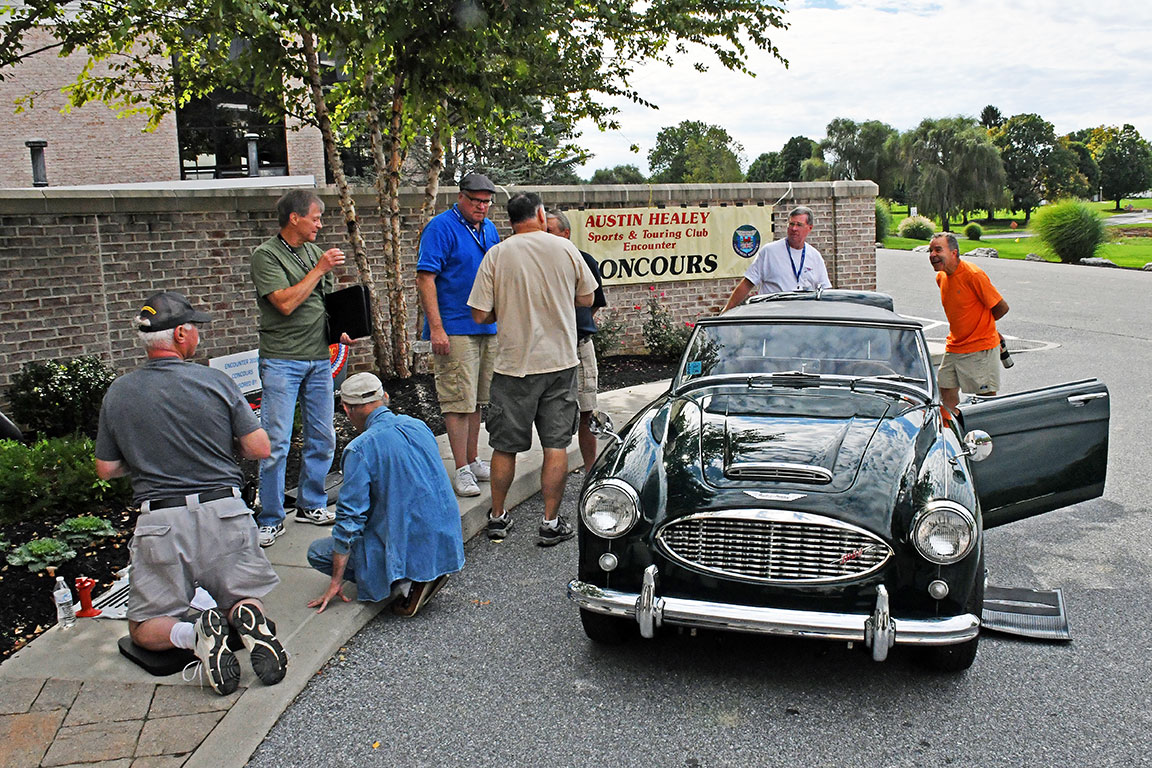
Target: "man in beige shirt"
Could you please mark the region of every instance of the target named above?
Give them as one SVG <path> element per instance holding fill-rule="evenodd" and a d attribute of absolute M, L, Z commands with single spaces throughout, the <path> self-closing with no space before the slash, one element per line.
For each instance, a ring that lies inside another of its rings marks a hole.
<path fill-rule="evenodd" d="M 558 514 L 567 467 L 567 448 L 578 425 L 579 413 L 576 390 L 577 347 L 574 306 L 590 307 L 598 284 L 574 244 L 547 232 L 547 217 L 539 195 L 522 192 L 506 204 L 514 236 L 489 249 L 481 263 L 468 302 L 474 320 L 479 323 L 499 322 L 487 425 L 493 452 L 491 463 L 492 506 L 487 527 L 489 539 L 504 539 L 513 525 L 503 505 L 515 474 L 516 453 L 530 449 L 534 424 L 544 453 L 540 484 L 545 507 L 536 542 L 549 547 L 574 536 L 574 528 Z"/>

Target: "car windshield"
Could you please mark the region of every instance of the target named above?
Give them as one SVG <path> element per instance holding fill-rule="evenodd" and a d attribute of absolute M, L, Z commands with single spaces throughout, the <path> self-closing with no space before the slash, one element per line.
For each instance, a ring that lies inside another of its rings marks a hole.
<path fill-rule="evenodd" d="M 691 342 L 678 380 L 681 385 L 700 378 L 733 375 L 765 375 L 789 373 L 856 378 L 885 377 L 914 384 L 927 391 L 928 372 L 916 329 L 827 323 L 774 322 L 767 323 L 699 324 Z"/>

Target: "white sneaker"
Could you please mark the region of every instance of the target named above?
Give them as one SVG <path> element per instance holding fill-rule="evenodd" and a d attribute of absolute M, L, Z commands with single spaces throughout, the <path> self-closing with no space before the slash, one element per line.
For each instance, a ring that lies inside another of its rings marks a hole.
<path fill-rule="evenodd" d="M 452 482 L 455 493 L 459 496 L 464 497 L 471 497 L 480 495 L 481 492 L 472 471 L 470 466 L 466 466 L 458 468 Z"/>
<path fill-rule="evenodd" d="M 269 547 L 273 545 L 278 537 L 284 535 L 285 531 L 283 523 L 279 523 L 274 526 L 260 526 L 258 529 L 258 542 L 261 547 Z"/>
<path fill-rule="evenodd" d="M 319 507 L 321 508 L 307 509 L 297 508 L 295 514 L 295 521 L 299 523 L 307 523 L 324 526 L 334 524 L 336 517 L 335 513 L 326 507 Z"/>
<path fill-rule="evenodd" d="M 467 466 L 471 470 L 475 480 L 485 482 L 489 481 L 491 475 L 490 466 L 488 462 L 478 458 Z"/>

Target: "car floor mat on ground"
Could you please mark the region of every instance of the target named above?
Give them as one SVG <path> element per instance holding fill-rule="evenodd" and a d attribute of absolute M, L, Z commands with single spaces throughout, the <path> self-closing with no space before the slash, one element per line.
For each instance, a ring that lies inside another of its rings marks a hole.
<path fill-rule="evenodd" d="M 999 587 L 988 585 L 985 591 L 981 619 L 981 627 L 987 630 L 1042 640 L 1057 641 L 1067 641 L 1071 639 L 1062 591 L 1058 588 L 1053 590 L 1035 590 L 1024 588 Z"/>

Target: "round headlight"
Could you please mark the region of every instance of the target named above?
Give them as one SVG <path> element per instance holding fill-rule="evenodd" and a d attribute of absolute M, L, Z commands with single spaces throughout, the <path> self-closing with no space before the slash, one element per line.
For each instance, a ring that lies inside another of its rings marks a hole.
<path fill-rule="evenodd" d="M 592 533 L 605 538 L 613 538 L 623 535 L 636 523 L 639 517 L 639 501 L 636 493 L 631 486 L 619 480 L 609 479 L 595 485 L 584 496 L 581 507 L 581 516 L 586 526 Z"/>
<path fill-rule="evenodd" d="M 953 502 L 937 501 L 931 503 L 913 519 L 910 534 L 911 543 L 922 556 L 931 562 L 943 565 L 955 563 L 967 556 L 975 544 L 976 528 L 974 517 L 966 508 Z"/>

